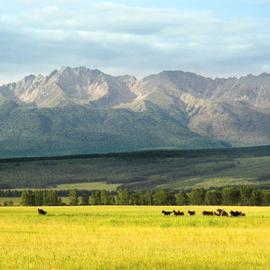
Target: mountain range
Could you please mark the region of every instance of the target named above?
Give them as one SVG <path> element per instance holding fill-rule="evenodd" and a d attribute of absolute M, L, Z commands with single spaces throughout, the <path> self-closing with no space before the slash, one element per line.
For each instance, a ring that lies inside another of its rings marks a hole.
<path fill-rule="evenodd" d="M 249 75 L 238 78 L 207 78 L 190 72 L 176 71 L 164 71 L 158 74 L 148 76 L 140 80 L 131 75 L 117 76 L 112 76 L 97 70 L 92 70 L 85 67 L 63 67 L 46 76 L 40 75 L 29 75 L 20 81 L 0 86 L 0 149 L 2 157 L 25 156 L 36 156 L 116 152 L 163 148 L 176 149 L 217 148 L 235 146 L 246 146 L 270 144 L 270 74 L 264 73 L 258 76 Z"/>

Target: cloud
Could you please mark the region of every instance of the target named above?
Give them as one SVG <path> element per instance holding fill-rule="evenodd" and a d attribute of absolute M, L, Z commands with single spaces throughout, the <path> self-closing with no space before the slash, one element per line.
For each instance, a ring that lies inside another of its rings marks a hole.
<path fill-rule="evenodd" d="M 257 4 L 261 5 L 266 4 L 270 4 L 270 0 L 241 0 L 247 3 Z"/>
<path fill-rule="evenodd" d="M 94 68 L 98 68 L 115 73 L 120 72 L 136 73 L 140 75 L 165 69 L 181 69 L 195 71 L 210 75 L 236 75 L 240 73 L 245 73 L 266 71 L 269 67 L 270 57 L 268 50 L 270 43 L 270 20 L 258 18 L 227 19 L 221 18 L 213 10 L 180 9 L 133 6 L 110 2 L 90 1 L 84 6 L 69 0 L 69 8 L 66 1 L 35 1 L 34 5 L 30 5 L 31 0 L 25 0 L 31 7 L 13 12 L 0 13 L 0 71 L 14 68 L 29 72 L 35 73 L 64 65 L 86 65 Z"/>

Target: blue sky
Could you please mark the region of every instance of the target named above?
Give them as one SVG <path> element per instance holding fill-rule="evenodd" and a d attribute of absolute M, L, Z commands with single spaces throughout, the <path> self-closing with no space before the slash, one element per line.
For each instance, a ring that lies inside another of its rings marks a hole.
<path fill-rule="evenodd" d="M 47 73 L 62 66 L 80 66 L 84 65 L 91 68 L 97 68 L 112 74 L 132 74 L 140 77 L 163 70 L 178 70 L 193 71 L 210 77 L 223 76 L 239 76 L 251 73 L 257 74 L 270 71 L 270 0 L 154 0 L 145 1 L 139 0 L 98 1 L 85 0 L 10 0 L 7 2 L 1 1 L 0 6 L 0 83 L 4 83 L 17 80 L 30 73 Z"/>

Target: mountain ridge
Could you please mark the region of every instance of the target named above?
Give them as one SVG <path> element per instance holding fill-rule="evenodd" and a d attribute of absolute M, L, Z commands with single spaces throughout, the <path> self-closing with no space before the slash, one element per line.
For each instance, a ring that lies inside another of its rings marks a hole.
<path fill-rule="evenodd" d="M 208 78 L 191 72 L 177 71 L 164 71 L 139 79 L 131 75 L 112 76 L 99 70 L 82 67 L 73 68 L 69 67 L 63 67 L 46 75 L 30 75 L 17 82 L 0 86 L 0 150 L 4 151 L 31 153 L 40 150 L 40 154 L 56 150 L 56 154 L 89 153 L 101 153 L 113 151 L 128 151 L 157 148 L 174 148 L 178 149 L 217 147 L 262 145 L 270 144 L 270 74 L 264 73 L 257 76 L 251 74 L 238 78 L 234 77 L 226 78 Z"/>

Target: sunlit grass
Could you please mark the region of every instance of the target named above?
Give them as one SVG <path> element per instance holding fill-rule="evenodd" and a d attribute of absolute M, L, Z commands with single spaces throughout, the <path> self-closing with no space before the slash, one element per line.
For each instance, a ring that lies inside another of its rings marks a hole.
<path fill-rule="evenodd" d="M 226 207 L 225 209 L 243 210 L 248 216 L 239 218 L 204 217 L 201 213 L 202 209 L 216 209 L 216 207 L 160 207 L 152 206 L 148 207 L 130 206 L 91 206 L 87 207 L 44 207 L 48 212 L 48 216 L 38 216 L 36 208 L 28 207 L 0 207 L 0 269 L 120 269 L 268 269 L 270 257 L 270 208 L 264 207 Z M 186 211 L 191 208 L 197 211 L 196 216 L 175 217 L 171 216 L 166 217 L 161 215 L 161 209 L 180 209 Z"/>
<path fill-rule="evenodd" d="M 88 182 L 90 183 L 85 182 L 83 183 L 64 184 L 61 184 L 57 185 L 55 189 L 59 190 L 72 189 L 91 190 L 102 190 L 115 191 L 119 185 L 120 184 L 108 184 L 104 182 Z"/>
<path fill-rule="evenodd" d="M 105 156 L 99 158 L 77 159 L 43 160 L 12 162 L 0 163 L 0 181 L 3 187 L 18 189 L 25 189 L 30 187 L 39 189 L 44 188 L 66 188 L 70 184 L 79 189 L 100 189 L 106 188 L 111 189 L 111 184 L 135 184 L 136 187 L 145 189 L 153 189 L 160 185 L 164 185 L 173 189 L 184 188 L 189 189 L 195 185 L 199 185 L 207 187 L 223 187 L 229 185 L 241 185 L 245 184 L 264 185 L 270 183 L 270 160 L 268 147 L 264 156 L 261 156 L 262 153 L 258 150 L 251 149 L 245 154 L 237 155 L 237 149 L 225 150 L 219 149 L 215 155 L 210 151 L 202 150 L 191 156 L 189 151 L 170 156 L 170 151 L 165 156 L 163 152 L 158 151 L 148 155 L 147 157 L 145 152 L 140 158 L 137 157 L 138 153 L 130 154 L 126 156 L 118 157 Z M 104 186 L 104 183 L 109 184 Z"/>

